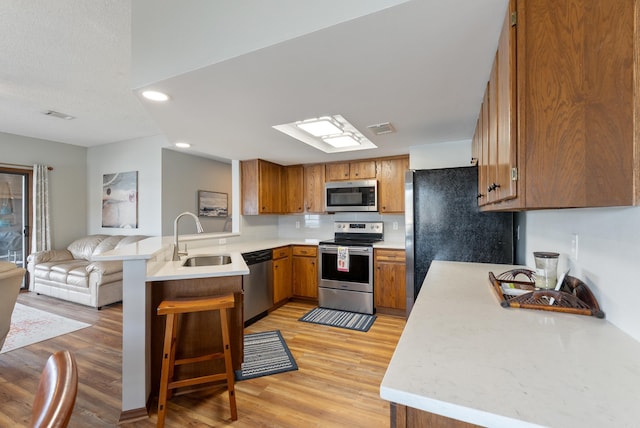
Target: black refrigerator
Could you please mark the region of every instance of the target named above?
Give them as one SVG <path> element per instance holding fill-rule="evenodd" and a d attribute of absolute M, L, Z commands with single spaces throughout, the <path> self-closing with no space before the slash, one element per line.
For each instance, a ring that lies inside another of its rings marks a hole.
<path fill-rule="evenodd" d="M 473 166 L 465 167 L 409 171 L 405 175 L 405 224 L 406 238 L 405 242 L 407 269 L 407 315 L 409 314 L 429 268 L 433 260 L 513 264 L 515 256 L 514 237 L 514 214 L 505 212 L 481 212 L 478 206 L 478 168 Z"/>

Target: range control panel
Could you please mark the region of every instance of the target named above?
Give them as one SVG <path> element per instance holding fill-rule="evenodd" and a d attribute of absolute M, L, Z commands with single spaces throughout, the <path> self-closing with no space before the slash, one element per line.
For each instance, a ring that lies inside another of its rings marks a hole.
<path fill-rule="evenodd" d="M 379 234 L 383 234 L 383 222 L 334 222 L 334 232 L 339 234 L 344 233 L 355 234 L 353 233 Z"/>

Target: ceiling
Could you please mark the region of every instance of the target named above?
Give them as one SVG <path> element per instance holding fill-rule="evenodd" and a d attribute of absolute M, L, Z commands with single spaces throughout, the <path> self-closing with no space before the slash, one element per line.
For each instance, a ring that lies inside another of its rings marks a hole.
<path fill-rule="evenodd" d="M 471 139 L 508 0 L 363 0 L 341 1 L 262 0 L 157 2 L 150 0 L 131 0 L 18 0 L 0 3 L 0 23 L 4 31 L 0 46 L 0 131 L 88 147 L 156 135 L 165 135 L 168 144 L 184 140 L 193 144 L 189 152 L 219 159 L 261 158 L 284 164 L 320 162 L 406 154 L 411 146 Z M 326 155 L 275 130 L 271 126 L 319 116 L 341 114 L 377 145 L 377 149 Z M 138 94 L 145 88 L 161 89 L 171 95 L 171 102 L 161 104 L 144 101 Z M 391 121 L 397 132 L 376 137 L 367 130 L 368 125 Z M 49 109 L 76 116 L 75 120 L 64 120 L 40 114 Z M 323 11 L 317 5 L 332 6 Z"/>

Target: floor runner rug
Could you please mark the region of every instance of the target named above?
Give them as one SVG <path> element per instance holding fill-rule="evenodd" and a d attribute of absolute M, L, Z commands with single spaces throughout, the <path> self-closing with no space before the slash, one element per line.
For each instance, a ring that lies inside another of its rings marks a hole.
<path fill-rule="evenodd" d="M 331 309 L 321 308 L 315 308 L 298 320 L 307 322 L 360 331 L 364 332 L 368 331 L 373 324 L 376 318 L 376 315 L 371 315 Z"/>
<path fill-rule="evenodd" d="M 236 380 L 245 380 L 299 369 L 279 330 L 272 331 L 259 333 L 245 334 L 244 339 L 244 361 L 242 364 L 242 369 L 235 372 Z"/>
<path fill-rule="evenodd" d="M 12 314 L 10 330 L 0 353 L 4 353 L 61 335 L 69 333 L 90 326 L 90 324 L 70 319 L 24 305 L 16 303 Z"/>

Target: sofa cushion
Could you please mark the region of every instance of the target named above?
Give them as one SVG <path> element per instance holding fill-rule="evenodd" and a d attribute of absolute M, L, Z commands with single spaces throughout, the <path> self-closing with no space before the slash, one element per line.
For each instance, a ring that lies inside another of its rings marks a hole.
<path fill-rule="evenodd" d="M 98 246 L 102 241 L 108 237 L 108 235 L 91 235 L 86 237 L 81 238 L 71 243 L 67 248 L 71 253 L 75 259 L 79 259 L 90 260 L 93 253 Z"/>
<path fill-rule="evenodd" d="M 76 268 L 82 276 L 87 276 L 86 267 L 89 263 L 85 260 L 74 260 L 66 262 L 54 264 L 50 268 L 52 272 L 58 272 L 67 274 Z"/>
<path fill-rule="evenodd" d="M 91 273 L 95 271 L 105 275 L 110 274 L 117 272 L 122 272 L 122 261 L 97 261 L 91 263 L 86 266 L 86 272 Z"/>
<path fill-rule="evenodd" d="M 123 238 L 123 235 L 113 235 L 115 236 L 110 236 L 101 241 L 93 251 L 92 255 L 98 255 L 103 253 L 114 249 Z"/>

